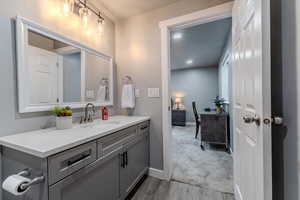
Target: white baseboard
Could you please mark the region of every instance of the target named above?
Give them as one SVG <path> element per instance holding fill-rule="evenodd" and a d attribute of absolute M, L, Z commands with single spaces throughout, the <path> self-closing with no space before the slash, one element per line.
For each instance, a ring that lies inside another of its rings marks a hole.
<path fill-rule="evenodd" d="M 148 175 L 155 178 L 162 180 L 168 180 L 168 178 L 163 170 L 159 170 L 154 168 L 149 168 L 149 172 Z"/>

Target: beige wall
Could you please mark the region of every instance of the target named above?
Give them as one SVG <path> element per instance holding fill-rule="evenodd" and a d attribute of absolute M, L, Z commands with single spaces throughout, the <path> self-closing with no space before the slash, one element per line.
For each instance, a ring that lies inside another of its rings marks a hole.
<path fill-rule="evenodd" d="M 152 87 L 156 87 L 161 88 L 160 41 L 160 30 L 158 26 L 159 21 L 186 14 L 230 1 L 228 0 L 184 0 L 159 9 L 126 19 L 118 22 L 116 32 L 116 47 L 117 51 L 116 58 L 118 73 L 119 83 L 121 83 L 120 79 L 126 75 L 132 76 L 137 88 L 141 89 L 141 97 L 137 99 L 137 105 L 134 114 L 146 115 L 150 115 L 152 120 L 151 129 L 151 167 L 159 169 L 163 169 L 163 156 L 162 133 L 162 102 L 161 98 L 151 99 L 147 98 L 147 88 Z M 121 92 L 121 85 L 119 85 L 119 95 Z"/>

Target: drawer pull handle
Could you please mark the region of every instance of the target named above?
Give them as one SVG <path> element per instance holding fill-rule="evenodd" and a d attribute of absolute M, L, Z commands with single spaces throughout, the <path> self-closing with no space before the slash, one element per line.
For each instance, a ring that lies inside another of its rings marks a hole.
<path fill-rule="evenodd" d="M 78 159 L 73 160 L 69 160 L 67 163 L 68 166 L 71 166 L 76 164 L 86 159 L 86 158 L 90 157 L 90 154 L 85 154 L 81 155 Z"/>
<path fill-rule="evenodd" d="M 144 130 L 148 128 L 148 126 L 143 126 L 145 127 L 141 127 L 141 130 Z"/>

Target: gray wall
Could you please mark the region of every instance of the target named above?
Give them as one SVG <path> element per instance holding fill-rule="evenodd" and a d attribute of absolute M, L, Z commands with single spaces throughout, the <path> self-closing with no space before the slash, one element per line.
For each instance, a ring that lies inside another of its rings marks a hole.
<path fill-rule="evenodd" d="M 0 105 L 0 136 L 8 135 L 28 131 L 42 128 L 54 121 L 52 115 L 49 113 L 41 113 L 19 114 L 17 106 L 16 67 L 16 61 L 14 24 L 13 19 L 17 14 L 32 20 L 71 38 L 92 47 L 109 55 L 114 55 L 115 50 L 114 37 L 114 23 L 108 19 L 106 21 L 106 30 L 102 39 L 106 41 L 104 42 L 92 43 L 92 41 L 88 41 L 88 38 L 83 37 L 86 33 L 84 32 L 78 27 L 75 34 L 70 24 L 71 19 L 67 20 L 63 20 L 57 16 L 51 16 L 49 12 L 55 7 L 52 3 L 53 1 L 27 0 L 13 0 L 11 1 L 5 1 L 0 8 L 1 17 L 0 18 L 0 30 L 1 34 L 0 41 L 0 62 L 1 66 L 0 71 L 0 92 L 1 96 Z"/>
<path fill-rule="evenodd" d="M 117 49 L 116 60 L 118 68 L 119 92 L 119 96 L 121 93 L 121 79 L 126 75 L 130 75 L 133 79 L 137 88 L 141 89 L 141 97 L 137 99 L 136 108 L 132 114 L 147 115 L 151 116 L 151 123 L 150 148 L 151 153 L 150 158 L 150 166 L 157 169 L 163 169 L 162 118 L 162 98 L 146 98 L 146 89 L 150 87 L 156 87 L 161 88 L 161 49 L 159 22 L 170 18 L 186 14 L 230 1 L 228 0 L 184 0 L 143 14 L 119 21 L 116 28 L 116 45 Z"/>
<path fill-rule="evenodd" d="M 185 96 L 182 99 L 187 112 L 187 122 L 195 122 L 195 118 L 193 112 L 192 105 L 193 100 L 196 102 L 198 113 L 203 112 L 204 108 L 210 107 L 214 109 L 213 100 L 218 94 L 218 67 L 198 67 L 196 68 L 185 69 L 179 70 L 172 70 L 171 75 L 171 85 L 172 96 L 174 100 L 177 95 L 181 96 Z"/>

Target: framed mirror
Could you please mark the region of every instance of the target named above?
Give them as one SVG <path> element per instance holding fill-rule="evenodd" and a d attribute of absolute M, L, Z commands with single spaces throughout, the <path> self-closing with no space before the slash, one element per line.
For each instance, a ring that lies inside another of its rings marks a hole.
<path fill-rule="evenodd" d="M 19 113 L 45 111 L 49 111 L 55 106 L 69 106 L 72 108 L 79 108 L 84 107 L 89 101 L 96 106 L 113 106 L 113 58 L 70 39 L 56 33 L 21 17 L 17 17 L 16 27 L 17 33 L 16 37 L 17 42 L 18 76 Z"/>

